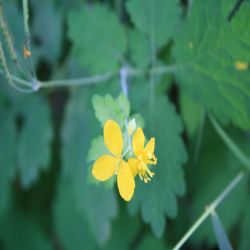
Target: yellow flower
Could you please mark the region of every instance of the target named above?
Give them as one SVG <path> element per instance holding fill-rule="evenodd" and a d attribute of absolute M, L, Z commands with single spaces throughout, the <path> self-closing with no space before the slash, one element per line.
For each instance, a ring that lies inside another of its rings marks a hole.
<path fill-rule="evenodd" d="M 132 142 L 133 150 L 136 157 L 137 158 L 131 158 L 127 161 L 130 166 L 133 174 L 135 176 L 138 174 L 141 180 L 143 180 L 146 184 L 153 177 L 154 173 L 150 171 L 150 170 L 147 165 L 147 164 L 151 164 L 155 165 L 157 163 L 157 159 L 154 154 L 155 146 L 155 138 L 151 138 L 145 147 L 144 148 L 145 141 L 145 137 L 142 128 L 137 128 L 136 132 L 134 134 Z"/>
<path fill-rule="evenodd" d="M 122 159 L 123 143 L 123 139 L 121 130 L 119 126 L 115 121 L 111 120 L 107 120 L 104 126 L 104 142 L 107 148 L 111 154 L 103 155 L 96 160 L 94 164 L 92 169 L 92 173 L 95 178 L 100 181 L 105 181 L 112 177 L 113 175 L 117 174 L 117 183 L 119 192 L 122 198 L 127 201 L 131 200 L 134 193 L 135 185 L 134 178 L 130 168 L 127 162 Z"/>

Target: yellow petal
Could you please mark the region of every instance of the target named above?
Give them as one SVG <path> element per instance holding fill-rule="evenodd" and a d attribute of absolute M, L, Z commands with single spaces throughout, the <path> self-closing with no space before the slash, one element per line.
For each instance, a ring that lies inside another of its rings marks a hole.
<path fill-rule="evenodd" d="M 130 168 L 128 164 L 124 161 L 121 161 L 121 162 L 118 168 L 117 181 L 118 189 L 121 196 L 124 200 L 129 201 L 130 201 L 134 193 L 135 186 L 135 182 Z"/>
<path fill-rule="evenodd" d="M 147 144 L 145 148 L 142 153 L 142 156 L 144 163 L 149 164 L 154 164 L 154 166 L 157 162 L 157 159 L 154 154 L 155 146 L 155 138 L 151 138 L 149 142 Z"/>
<path fill-rule="evenodd" d="M 108 149 L 112 154 L 117 156 L 121 156 L 122 151 L 123 147 L 123 141 L 122 134 L 121 130 L 119 126 L 115 121 L 111 120 L 107 120 L 104 126 L 104 140 L 105 144 Z"/>
<path fill-rule="evenodd" d="M 150 152 L 152 155 L 154 153 L 155 147 L 155 138 L 154 137 L 150 139 L 150 140 L 147 144 L 145 148 L 146 153 L 147 152 Z"/>
<path fill-rule="evenodd" d="M 134 158 L 130 158 L 128 161 L 128 163 L 130 167 L 132 173 L 134 177 L 137 175 L 138 171 L 138 160 Z"/>
<path fill-rule="evenodd" d="M 143 149 L 144 148 L 145 138 L 142 128 L 137 128 L 136 132 L 135 132 L 133 137 L 132 144 L 134 152 L 134 153 L 137 157 Z"/>
<path fill-rule="evenodd" d="M 109 155 L 104 155 L 100 157 L 99 157 L 95 162 L 92 169 L 92 174 L 97 180 L 101 181 L 105 181 L 107 180 L 114 175 L 119 159 Z"/>

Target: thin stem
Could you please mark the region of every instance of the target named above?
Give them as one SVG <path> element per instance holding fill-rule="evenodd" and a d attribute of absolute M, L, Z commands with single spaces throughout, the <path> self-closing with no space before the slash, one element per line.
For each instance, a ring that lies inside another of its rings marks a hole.
<path fill-rule="evenodd" d="M 199 227 L 205 220 L 209 215 L 213 213 L 216 208 L 224 199 L 237 185 L 243 178 L 245 174 L 243 173 L 245 172 L 240 172 L 228 185 L 214 201 L 210 206 L 208 206 L 204 212 L 197 220 L 193 225 L 181 239 L 173 249 L 174 250 L 179 250 L 183 245 Z"/>
<path fill-rule="evenodd" d="M 124 67 L 120 69 L 120 82 L 122 91 L 127 98 L 128 95 L 128 89 L 127 74 L 127 69 Z"/>
<path fill-rule="evenodd" d="M 27 87 L 32 87 L 32 83 L 31 82 L 15 76 L 11 75 L 11 77 L 15 82 L 23 85 Z"/>
<path fill-rule="evenodd" d="M 24 0 L 22 1 L 23 7 L 23 12 L 24 28 L 25 34 L 27 39 L 29 39 L 30 35 L 29 28 L 29 11 L 28 0 Z"/>
<path fill-rule="evenodd" d="M 27 87 L 32 87 L 32 83 L 31 82 L 18 77 L 11 74 L 10 73 L 10 77 L 11 77 L 14 82 L 15 80 L 15 82 Z M 1 69 L 0 72 L 0 74 L 4 75 L 4 73 Z"/>
<path fill-rule="evenodd" d="M 159 66 L 151 67 L 151 68 L 147 70 L 131 68 L 128 68 L 127 71 L 128 76 L 143 76 L 147 74 L 152 75 L 163 75 L 175 72 L 185 67 L 182 65 L 169 65 L 167 66 Z"/>
<path fill-rule="evenodd" d="M 108 81 L 117 75 L 118 77 L 118 72 L 114 73 L 107 73 L 90 77 L 86 77 L 71 79 L 65 79 L 46 81 L 42 81 L 36 80 L 37 83 L 39 83 L 39 89 L 42 88 L 48 88 L 64 86 L 73 86 L 88 85 L 92 85 Z M 141 69 L 127 68 L 126 71 L 127 76 L 134 76 L 134 77 L 138 76 L 143 76 L 147 74 L 147 73 L 152 76 L 153 75 L 162 75 L 171 73 L 181 69 L 181 66 L 175 65 L 171 65 L 169 66 L 153 67 L 147 71 Z M 15 83 L 18 83 L 24 86 L 29 87 L 33 87 L 34 83 L 33 80 L 31 81 L 20 78 L 14 75 L 10 74 L 11 77 Z M 0 70 L 0 74 L 4 74 L 2 70 Z"/>
<path fill-rule="evenodd" d="M 211 211 L 210 212 L 207 208 L 205 211 L 197 220 L 193 225 L 188 231 L 181 239 L 173 249 L 174 250 L 179 250 L 183 245 L 190 237 L 203 222 L 206 218 L 210 215 Z"/>
<path fill-rule="evenodd" d="M 150 69 L 149 70 L 149 74 L 154 75 L 162 75 L 175 72 L 182 69 L 183 68 L 185 67 L 182 65 L 168 65 L 170 66 L 165 66 L 153 67 Z"/>
<path fill-rule="evenodd" d="M 250 169 L 250 158 L 248 158 L 236 144 L 226 133 L 219 124 L 213 117 L 212 115 L 209 115 L 210 120 L 217 133 L 228 147 L 231 151 L 239 160 L 243 165 L 249 169 Z"/>
<path fill-rule="evenodd" d="M 53 80 L 49 81 L 45 81 L 41 82 L 41 87 L 46 88 L 60 86 L 70 86 L 89 85 L 96 84 L 98 83 L 107 81 L 111 79 L 114 75 L 115 74 L 109 73 L 105 73 L 107 74 L 98 75 L 91 77 L 87 77 L 71 79 Z"/>
<path fill-rule="evenodd" d="M 241 171 L 229 184 L 223 191 L 214 201 L 213 203 L 214 209 L 220 204 L 231 191 L 232 189 L 233 191 L 234 187 L 236 187 L 238 183 L 242 180 L 245 175 L 245 172 Z"/>

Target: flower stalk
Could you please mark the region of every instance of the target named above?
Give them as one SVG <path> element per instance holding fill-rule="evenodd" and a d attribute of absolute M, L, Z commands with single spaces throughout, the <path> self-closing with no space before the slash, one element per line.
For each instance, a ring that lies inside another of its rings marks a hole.
<path fill-rule="evenodd" d="M 179 250 L 192 235 L 206 219 L 206 218 L 214 212 L 217 207 L 225 198 L 241 181 L 245 175 L 245 173 L 244 172 L 240 172 L 226 187 L 212 203 L 212 204 L 207 207 L 204 212 L 197 220 L 193 225 L 181 239 L 176 245 L 173 249 L 174 250 Z"/>

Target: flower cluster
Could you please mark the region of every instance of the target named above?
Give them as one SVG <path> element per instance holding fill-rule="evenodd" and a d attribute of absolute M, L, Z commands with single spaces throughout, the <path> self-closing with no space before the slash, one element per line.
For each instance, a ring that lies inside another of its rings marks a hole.
<path fill-rule="evenodd" d="M 101 155 L 95 162 L 92 169 L 92 173 L 95 178 L 100 181 L 105 181 L 111 178 L 112 176 L 117 175 L 117 182 L 119 193 L 124 200 L 129 201 L 133 197 L 135 186 L 134 178 L 138 175 L 146 184 L 153 177 L 154 173 L 148 168 L 148 164 L 156 165 L 157 160 L 154 154 L 155 144 L 155 138 L 151 138 L 145 147 L 145 137 L 143 131 L 140 127 L 135 130 L 135 125 L 133 121 L 127 130 L 127 136 L 130 138 L 133 134 L 132 143 L 132 147 L 128 144 L 128 148 L 124 150 L 124 143 L 122 131 L 117 123 L 112 120 L 107 120 L 104 125 L 104 142 L 110 154 Z M 126 159 L 127 155 L 131 155 L 131 151 L 133 156 Z"/>

